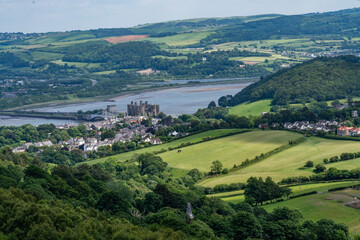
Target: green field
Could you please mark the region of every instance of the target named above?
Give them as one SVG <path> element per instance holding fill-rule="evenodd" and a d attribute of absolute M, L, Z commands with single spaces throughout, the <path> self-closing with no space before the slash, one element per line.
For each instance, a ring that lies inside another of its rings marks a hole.
<path fill-rule="evenodd" d="M 293 192 L 293 196 L 294 196 L 311 192 L 316 191 L 319 193 L 326 192 L 330 189 L 341 187 L 350 187 L 354 184 L 351 180 L 346 182 L 341 182 L 321 183 L 309 184 L 301 185 L 290 187 L 291 188 Z M 221 197 L 222 200 L 235 204 L 241 202 L 245 200 L 245 196 L 243 194 L 243 189 L 241 193 L 239 190 L 239 195 L 232 195 L 237 193 L 237 191 L 233 192 L 220 193 L 217 197 Z M 215 195 L 210 195 L 212 196 L 216 195 L 214 194 Z"/>
<path fill-rule="evenodd" d="M 80 68 L 85 68 L 83 67 L 87 68 L 98 67 L 101 65 L 98 63 L 92 63 L 76 62 L 68 62 L 62 61 L 61 59 L 59 60 L 51 61 L 54 63 L 59 65 L 63 65 L 68 64 L 66 65 L 71 66 L 75 65 L 73 66 Z"/>
<path fill-rule="evenodd" d="M 146 41 L 151 41 L 157 43 L 164 43 L 170 46 L 175 47 L 184 46 L 199 43 L 201 39 L 202 39 L 214 32 L 196 32 L 192 33 L 187 33 L 179 34 L 172 36 L 165 37 L 159 38 L 147 38 Z"/>
<path fill-rule="evenodd" d="M 256 164 L 247 167 L 235 172 L 215 178 L 207 179 L 199 183 L 204 186 L 214 186 L 220 184 L 238 182 L 246 182 L 249 177 L 254 176 L 266 178 L 268 176 L 272 177 L 276 182 L 286 177 L 303 176 L 308 176 L 314 174 L 311 168 L 304 170 L 299 170 L 299 168 L 304 166 L 306 162 L 310 160 L 314 162 L 315 165 L 323 162 L 323 159 L 338 155 L 345 152 L 357 152 L 360 147 L 360 142 L 354 141 L 336 140 L 332 140 L 314 137 L 310 137 L 304 142 L 300 144 L 276 154 Z M 350 162 L 344 161 L 326 165 L 327 168 L 332 167 L 336 167 L 340 169 L 352 169 L 360 167 L 360 159 L 355 159 Z"/>
<path fill-rule="evenodd" d="M 354 196 L 360 196 L 360 191 L 349 191 L 345 190 L 339 192 L 319 194 L 313 195 L 297 198 L 290 200 L 267 205 L 263 206 L 266 210 L 271 212 L 277 207 L 281 207 L 286 206 L 290 208 L 300 210 L 304 218 L 307 219 L 316 221 L 324 218 L 328 218 L 333 220 L 338 223 L 343 223 L 347 224 L 350 228 L 350 232 L 360 231 L 360 210 L 345 206 L 344 204 L 348 202 L 354 201 Z"/>
<path fill-rule="evenodd" d="M 230 114 L 232 114 L 240 116 L 257 116 L 261 114 L 263 112 L 269 112 L 271 107 L 271 100 L 259 100 L 261 101 L 251 102 L 253 103 L 248 102 L 240 104 L 231 108 L 229 111 Z"/>
<path fill-rule="evenodd" d="M 242 195 L 244 194 L 244 190 L 236 190 L 238 191 L 225 192 L 213 194 L 207 195 L 209 197 L 218 197 L 223 198 L 233 196 L 237 195 L 236 196 Z"/>
<path fill-rule="evenodd" d="M 283 145 L 288 144 L 288 141 L 297 139 L 302 136 L 297 133 L 282 131 L 255 131 L 227 137 L 187 147 L 183 148 L 181 154 L 176 151 L 171 151 L 160 154 L 159 155 L 164 161 L 168 163 L 170 167 L 182 169 L 191 169 L 196 168 L 201 171 L 208 172 L 213 161 L 218 160 L 222 162 L 224 168 L 231 168 L 235 164 L 240 164 L 247 159 L 252 159 L 259 155 L 270 151 Z"/>
<path fill-rule="evenodd" d="M 170 147 L 176 147 L 182 144 L 183 143 L 189 143 L 187 142 L 194 143 L 200 142 L 206 137 L 220 137 L 228 134 L 239 133 L 243 132 L 245 130 L 241 129 L 218 129 L 197 134 L 187 137 L 176 140 L 169 143 L 167 143 L 137 150 L 120 154 L 104 158 L 88 161 L 85 163 L 90 164 L 94 164 L 106 161 L 109 158 L 113 158 L 117 160 L 117 161 L 121 161 L 130 160 L 134 154 L 142 154 L 140 153 L 159 151 L 163 149 L 167 150 Z"/>
<path fill-rule="evenodd" d="M 34 61 L 35 60 L 40 60 L 42 59 L 49 60 L 49 61 L 61 59 L 64 55 L 65 54 L 55 53 L 39 51 L 33 51 L 32 50 L 31 55 Z"/>

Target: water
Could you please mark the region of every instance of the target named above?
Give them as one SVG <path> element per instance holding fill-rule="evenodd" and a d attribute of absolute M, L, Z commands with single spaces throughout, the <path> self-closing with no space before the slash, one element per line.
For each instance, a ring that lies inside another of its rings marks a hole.
<path fill-rule="evenodd" d="M 166 89 L 157 91 L 149 91 L 136 94 L 120 96 L 112 99 L 109 101 L 101 101 L 63 105 L 50 105 L 46 107 L 30 109 L 31 110 L 42 112 L 76 112 L 79 110 L 85 111 L 99 109 L 106 109 L 107 105 L 113 104 L 117 105 L 118 112 L 127 112 L 127 105 L 132 101 L 148 101 L 149 104 L 160 104 L 160 111 L 173 116 L 177 116 L 184 113 L 191 114 L 196 112 L 200 108 L 205 108 L 212 101 L 216 102 L 221 96 L 228 95 L 234 95 L 250 84 L 251 83 L 235 83 L 227 84 L 217 83 L 209 85 L 201 86 L 182 87 L 170 89 Z M 62 124 L 72 122 L 72 121 L 63 120 L 43 119 L 16 117 L 10 117 L 4 120 L 0 118 L 0 125 L 17 125 L 17 126 L 28 123 L 35 125 L 46 123 Z"/>
<path fill-rule="evenodd" d="M 0 115 L 0 126 L 21 126 L 25 124 L 33 124 L 31 125 L 37 126 L 43 124 L 48 124 L 52 123 L 56 125 L 62 125 L 67 123 L 71 123 L 78 124 L 72 120 L 52 119 L 35 118 L 31 117 L 20 117 L 6 116 Z"/>
<path fill-rule="evenodd" d="M 149 87 L 154 86 L 158 86 L 177 85 L 182 85 L 187 84 L 192 82 L 201 83 L 223 82 L 238 80 L 248 80 L 250 81 L 254 79 L 255 78 L 248 77 L 244 77 L 246 78 L 229 78 L 211 79 L 200 79 L 182 80 L 172 80 L 161 82 L 153 82 L 146 84 L 142 84 L 141 86 Z"/>

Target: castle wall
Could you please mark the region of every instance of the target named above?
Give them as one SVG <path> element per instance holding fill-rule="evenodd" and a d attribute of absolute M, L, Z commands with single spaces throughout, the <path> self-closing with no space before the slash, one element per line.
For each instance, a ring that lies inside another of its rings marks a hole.
<path fill-rule="evenodd" d="M 127 111 L 129 116 L 140 116 L 138 115 L 145 116 L 150 116 L 154 115 L 156 116 L 160 113 L 160 109 L 159 105 L 155 105 L 149 104 L 148 105 L 147 100 L 144 104 L 141 100 L 140 103 L 140 105 L 137 105 L 137 102 L 131 102 L 131 104 L 128 104 L 127 107 Z"/>

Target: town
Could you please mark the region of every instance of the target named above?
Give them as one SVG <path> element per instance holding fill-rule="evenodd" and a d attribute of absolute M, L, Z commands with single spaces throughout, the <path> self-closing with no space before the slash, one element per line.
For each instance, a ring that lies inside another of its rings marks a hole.
<path fill-rule="evenodd" d="M 96 131 L 95 136 L 84 138 L 83 137 L 77 138 L 78 137 L 72 138 L 66 141 L 58 141 L 56 144 L 48 140 L 33 143 L 29 142 L 25 143 L 21 146 L 11 149 L 15 153 L 19 153 L 24 152 L 32 146 L 39 148 L 44 147 L 49 147 L 57 145 L 64 150 L 71 151 L 75 149 L 79 149 L 86 153 L 93 152 L 97 151 L 100 147 L 111 146 L 116 142 L 120 142 L 124 143 L 139 140 L 139 143 L 146 143 L 152 145 L 162 144 L 162 141 L 153 134 L 161 128 L 166 128 L 172 124 L 171 122 L 166 123 L 162 123 L 162 119 L 158 117 L 160 113 L 160 106 L 149 104 L 146 100 L 143 104 L 141 100 L 139 106 L 136 101 L 128 105 L 128 111 L 124 114 L 116 112 L 116 105 L 108 105 L 106 110 L 109 115 L 103 121 L 89 122 L 84 122 L 83 124 L 88 132 Z M 107 130 L 116 128 L 118 125 L 120 128 L 113 138 L 102 138 L 102 132 Z M 63 130 L 72 128 L 76 126 L 75 124 L 56 125 L 56 129 Z M 182 137 L 188 135 L 187 133 L 179 133 L 175 131 L 169 134 L 174 137 Z M 146 120 L 151 120 L 147 127 L 141 123 Z"/>

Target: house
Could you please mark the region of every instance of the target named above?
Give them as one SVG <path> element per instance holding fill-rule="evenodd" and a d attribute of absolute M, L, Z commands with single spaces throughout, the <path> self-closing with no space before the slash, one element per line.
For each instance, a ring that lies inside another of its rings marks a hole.
<path fill-rule="evenodd" d="M 278 123 L 274 123 L 270 126 L 273 128 L 277 128 L 280 127 L 280 124 Z"/>
<path fill-rule="evenodd" d="M 150 140 L 150 144 L 155 145 L 162 144 L 162 141 L 158 138 L 153 138 Z"/>
<path fill-rule="evenodd" d="M 259 126 L 258 127 L 262 129 L 268 129 L 269 127 L 269 125 L 267 124 L 259 124 Z"/>
<path fill-rule="evenodd" d="M 26 150 L 25 146 L 22 146 L 14 148 L 12 150 L 13 153 L 19 153 L 27 151 Z"/>
<path fill-rule="evenodd" d="M 151 139 L 148 137 L 146 137 L 142 139 L 141 142 L 146 143 L 151 142 Z"/>
<path fill-rule="evenodd" d="M 351 112 L 351 115 L 353 118 L 358 117 L 358 111 L 354 110 Z"/>
<path fill-rule="evenodd" d="M 342 126 L 337 129 L 337 135 L 342 136 L 352 136 L 360 134 L 360 128 L 352 127 L 348 127 Z"/>
<path fill-rule="evenodd" d="M 178 136 L 179 133 L 176 131 L 171 132 L 173 133 L 169 133 L 169 136 L 176 136 L 174 137 Z"/>

